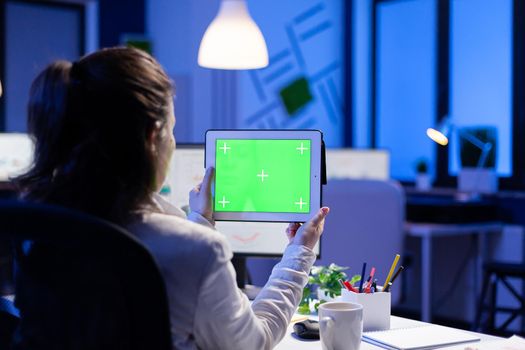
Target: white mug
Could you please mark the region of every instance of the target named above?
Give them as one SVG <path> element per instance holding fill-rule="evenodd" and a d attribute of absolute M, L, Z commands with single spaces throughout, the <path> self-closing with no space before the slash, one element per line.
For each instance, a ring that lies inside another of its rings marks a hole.
<path fill-rule="evenodd" d="M 321 342 L 323 350 L 359 350 L 361 342 L 361 338 L 363 329 L 363 309 L 362 305 L 356 303 L 342 302 L 329 302 L 319 305 L 319 311 L 320 333 Z"/>

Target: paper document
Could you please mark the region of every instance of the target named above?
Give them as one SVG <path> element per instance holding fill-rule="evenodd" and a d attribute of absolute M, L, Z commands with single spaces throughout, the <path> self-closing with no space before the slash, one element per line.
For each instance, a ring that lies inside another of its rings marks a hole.
<path fill-rule="evenodd" d="M 474 344 L 465 344 L 460 346 L 456 346 L 445 349 L 448 350 L 525 350 L 525 339 L 518 336 L 513 336 L 510 338 L 502 340 L 490 341 Z"/>

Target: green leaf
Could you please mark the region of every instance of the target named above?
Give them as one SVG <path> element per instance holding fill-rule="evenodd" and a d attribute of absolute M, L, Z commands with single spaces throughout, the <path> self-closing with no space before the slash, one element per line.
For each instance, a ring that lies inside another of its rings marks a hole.
<path fill-rule="evenodd" d="M 322 304 L 326 303 L 327 301 L 323 299 L 321 300 L 320 300 L 316 303 L 314 304 L 314 308 L 317 312 L 319 307 Z"/>
<path fill-rule="evenodd" d="M 302 300 L 309 300 L 312 293 L 311 294 L 311 290 L 307 285 L 303 290 Z"/>
<path fill-rule="evenodd" d="M 334 298 L 341 295 L 341 286 L 339 283 L 339 279 L 346 280 L 348 275 L 344 271 L 348 269 L 348 267 L 340 266 L 333 263 L 327 266 L 313 266 L 310 271 L 308 292 L 303 291 L 303 299 L 314 300 L 311 287 L 316 286 L 325 292 L 327 296 Z"/>
<path fill-rule="evenodd" d="M 313 266 L 311 269 L 311 275 L 316 275 L 320 273 L 324 267 L 322 266 Z"/>
<path fill-rule="evenodd" d="M 350 283 L 353 285 L 359 281 L 361 280 L 361 276 L 359 275 L 355 275 L 351 278 Z"/>
<path fill-rule="evenodd" d="M 310 314 L 310 310 L 309 305 L 308 303 L 301 303 L 298 308 L 298 313 L 303 314 Z"/>

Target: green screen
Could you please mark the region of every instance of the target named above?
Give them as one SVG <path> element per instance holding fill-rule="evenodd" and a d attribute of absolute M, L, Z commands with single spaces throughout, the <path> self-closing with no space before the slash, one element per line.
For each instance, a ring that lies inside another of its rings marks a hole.
<path fill-rule="evenodd" d="M 311 140 L 262 140 L 216 139 L 216 168 L 214 209 L 218 212 L 275 212 L 306 213 L 310 212 L 310 176 Z"/>

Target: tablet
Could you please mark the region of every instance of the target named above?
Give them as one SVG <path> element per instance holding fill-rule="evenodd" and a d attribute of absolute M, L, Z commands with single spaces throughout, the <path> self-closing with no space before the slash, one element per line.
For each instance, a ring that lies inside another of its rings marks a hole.
<path fill-rule="evenodd" d="M 206 134 L 205 159 L 206 167 L 215 166 L 215 178 L 213 190 L 214 212 L 214 220 L 235 221 L 301 222 L 308 220 L 321 208 L 322 134 L 319 130 L 208 130 Z"/>

